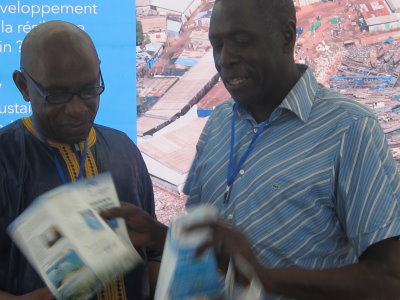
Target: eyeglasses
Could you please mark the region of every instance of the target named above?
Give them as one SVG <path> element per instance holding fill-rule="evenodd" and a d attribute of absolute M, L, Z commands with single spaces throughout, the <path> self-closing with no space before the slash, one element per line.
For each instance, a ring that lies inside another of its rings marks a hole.
<path fill-rule="evenodd" d="M 48 103 L 55 104 L 61 104 L 69 102 L 76 95 L 82 100 L 87 100 L 92 99 L 98 96 L 104 92 L 105 88 L 104 81 L 102 75 L 101 70 L 99 70 L 100 86 L 86 87 L 77 92 L 63 92 L 59 93 L 47 94 L 43 89 L 40 84 L 33 79 L 25 69 L 21 67 L 20 69 L 23 74 L 32 82 L 35 88 L 41 97 L 45 99 Z"/>

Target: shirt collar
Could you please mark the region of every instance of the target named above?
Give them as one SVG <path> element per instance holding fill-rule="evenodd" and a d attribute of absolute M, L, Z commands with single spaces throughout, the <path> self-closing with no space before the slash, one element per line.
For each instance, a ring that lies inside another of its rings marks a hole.
<path fill-rule="evenodd" d="M 300 78 L 294 86 L 289 93 L 278 107 L 271 115 L 270 120 L 277 118 L 280 114 L 280 110 L 288 110 L 292 112 L 300 119 L 304 122 L 308 120 L 319 84 L 313 74 L 312 70 L 307 66 L 303 64 L 296 64 L 299 71 L 302 74 Z M 253 120 L 252 116 L 248 112 L 243 106 L 239 106 L 238 111 L 238 115 L 243 117 L 246 119 Z M 232 107 L 232 114 L 233 112 L 233 106 L 235 100 L 231 99 Z"/>
<path fill-rule="evenodd" d="M 302 75 L 295 85 L 279 106 L 277 110 L 285 109 L 290 111 L 294 113 L 300 119 L 304 122 L 308 120 L 312 107 L 316 93 L 318 89 L 318 83 L 316 79 L 313 74 L 311 69 L 305 65 L 301 64 L 297 64 L 297 68 Z"/>

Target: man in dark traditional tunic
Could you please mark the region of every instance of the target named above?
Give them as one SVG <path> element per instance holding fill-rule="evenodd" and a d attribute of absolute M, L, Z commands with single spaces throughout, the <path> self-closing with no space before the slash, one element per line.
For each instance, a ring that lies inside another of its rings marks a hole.
<path fill-rule="evenodd" d="M 100 68 L 100 61 L 93 43 L 87 34 L 74 25 L 59 21 L 50 21 L 35 28 L 26 36 L 21 49 L 21 70 L 13 72 L 13 78 L 24 99 L 32 105 L 33 116 L 18 120 L 0 130 L 0 299 L 8 299 L 16 295 L 23 295 L 23 299 L 51 299 L 52 296 L 41 279 L 6 233 L 7 226 L 38 196 L 62 184 L 108 171 L 112 174 L 120 200 L 137 205 L 147 212 L 151 217 L 155 218 L 152 185 L 144 162 L 136 145 L 122 132 L 93 123 L 99 106 L 99 96 L 105 90 Z M 148 272 L 158 265 L 158 255 L 147 248 L 136 248 L 147 264 L 137 268 L 98 294 L 96 299 L 145 299 L 149 292 Z"/>

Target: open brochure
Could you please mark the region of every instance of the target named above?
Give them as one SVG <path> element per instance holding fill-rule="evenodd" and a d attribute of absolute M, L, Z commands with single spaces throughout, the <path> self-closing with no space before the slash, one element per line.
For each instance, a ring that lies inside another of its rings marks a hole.
<path fill-rule="evenodd" d="M 119 205 L 117 194 L 110 174 L 106 173 L 100 175 L 58 187 L 44 194 L 36 199 L 8 228 L 8 233 L 42 278 L 57 299 L 88 299 L 117 277 L 135 267 L 142 260 L 130 242 L 125 224 L 122 219 L 114 219 L 106 223 L 99 215 L 97 211 Z"/>

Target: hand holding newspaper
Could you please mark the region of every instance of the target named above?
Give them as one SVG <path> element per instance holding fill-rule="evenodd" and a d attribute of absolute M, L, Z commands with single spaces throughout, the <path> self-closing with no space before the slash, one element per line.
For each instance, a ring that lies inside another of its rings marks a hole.
<path fill-rule="evenodd" d="M 248 262 L 242 257 L 236 254 L 231 257 L 228 269 L 226 274 L 222 274 L 218 269 L 217 259 L 213 247 L 206 250 L 200 257 L 196 257 L 195 252 L 201 244 L 215 238 L 212 231 L 211 227 L 205 227 L 189 231 L 186 229 L 192 226 L 209 222 L 217 222 L 217 211 L 214 207 L 206 205 L 201 205 L 191 210 L 188 214 L 178 217 L 172 224 L 168 231 L 155 294 L 155 300 L 197 300 L 220 299 L 245 300 L 260 300 L 264 298 L 263 293 L 263 288 Z M 250 280 L 250 285 L 243 287 L 236 283 L 235 274 L 235 267 Z"/>
<path fill-rule="evenodd" d="M 120 205 L 110 173 L 106 173 L 97 176 L 58 187 L 40 196 L 8 227 L 8 232 L 13 240 L 36 270 L 54 295 L 59 299 L 88 299 L 117 277 L 135 267 L 142 259 L 130 243 L 125 224 L 122 219 L 111 220 L 107 223 L 98 215 L 98 211 Z"/>

